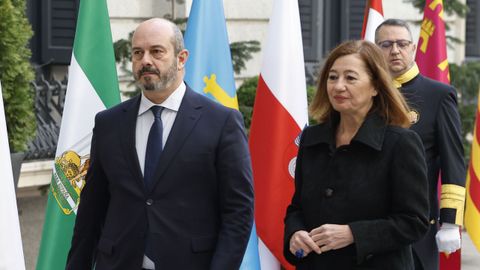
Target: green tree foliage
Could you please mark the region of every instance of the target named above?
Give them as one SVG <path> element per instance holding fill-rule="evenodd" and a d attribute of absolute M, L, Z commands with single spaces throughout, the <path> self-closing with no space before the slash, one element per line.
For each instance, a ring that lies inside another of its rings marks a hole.
<path fill-rule="evenodd" d="M 238 74 L 244 69 L 246 68 L 245 63 L 252 58 L 252 54 L 256 52 L 260 51 L 260 43 L 257 41 L 249 41 L 232 42 L 230 45 L 231 54 L 233 67 L 235 73 Z"/>
<path fill-rule="evenodd" d="M 30 25 L 25 15 L 25 0 L 0 0 L 0 80 L 2 84 L 2 89 L 8 133 L 10 148 L 11 152 L 18 152 L 26 150 L 28 141 L 35 135 L 36 125 L 36 121 L 34 113 L 34 93 L 30 83 L 34 78 L 34 74 L 29 59 L 31 52 L 28 46 L 28 42 L 33 33 Z"/>
<path fill-rule="evenodd" d="M 239 105 L 239 109 L 243 116 L 245 126 L 248 132 L 250 128 L 253 109 L 258 81 L 258 75 L 245 80 L 242 84 L 237 90 L 237 96 Z"/>
<path fill-rule="evenodd" d="M 122 68 L 127 66 L 131 58 L 131 42 L 133 35 L 133 31 L 129 33 L 128 39 L 121 39 L 115 42 L 114 43 L 115 60 L 116 62 L 121 64 Z"/>

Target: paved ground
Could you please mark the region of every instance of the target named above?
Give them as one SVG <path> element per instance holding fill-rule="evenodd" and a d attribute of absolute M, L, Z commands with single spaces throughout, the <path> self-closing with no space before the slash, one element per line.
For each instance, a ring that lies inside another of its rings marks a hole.
<path fill-rule="evenodd" d="M 46 195 L 41 195 L 39 192 L 30 190 L 20 190 L 18 193 L 18 204 L 24 251 L 26 263 L 26 269 L 31 270 L 35 269 L 36 262 L 42 230 L 45 212 L 46 202 L 47 198 Z M 462 270 L 480 270 L 480 254 L 475 249 L 470 239 L 466 233 L 463 233 L 462 264 Z"/>

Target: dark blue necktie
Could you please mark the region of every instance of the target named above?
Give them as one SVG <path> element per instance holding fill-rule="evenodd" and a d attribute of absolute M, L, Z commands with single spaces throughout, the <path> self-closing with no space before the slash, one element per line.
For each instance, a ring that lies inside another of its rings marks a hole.
<path fill-rule="evenodd" d="M 157 166 L 163 149 L 162 145 L 163 131 L 163 124 L 161 119 L 161 115 L 164 107 L 158 106 L 153 106 L 149 109 L 152 111 L 154 117 L 154 121 L 151 127 L 148 138 L 145 157 L 144 174 L 144 180 L 145 186 L 147 190 L 151 190 L 153 182 L 153 177 Z M 155 252 L 150 242 L 150 237 L 147 237 L 146 242 L 145 251 L 145 255 L 154 262 L 154 256 Z"/>
<path fill-rule="evenodd" d="M 153 177 L 160 158 L 162 150 L 163 124 L 161 119 L 161 115 L 164 107 L 158 106 L 152 106 L 150 109 L 154 116 L 154 121 L 151 127 L 148 138 L 146 150 L 144 170 L 144 180 L 147 190 L 152 189 Z"/>

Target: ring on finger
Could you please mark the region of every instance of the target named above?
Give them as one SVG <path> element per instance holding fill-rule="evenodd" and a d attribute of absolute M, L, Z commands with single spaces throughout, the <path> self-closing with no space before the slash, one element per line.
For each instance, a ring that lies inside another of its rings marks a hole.
<path fill-rule="evenodd" d="M 296 249 L 295 256 L 298 258 L 303 258 L 304 254 L 304 253 L 303 249 L 298 249 L 297 251 Z"/>

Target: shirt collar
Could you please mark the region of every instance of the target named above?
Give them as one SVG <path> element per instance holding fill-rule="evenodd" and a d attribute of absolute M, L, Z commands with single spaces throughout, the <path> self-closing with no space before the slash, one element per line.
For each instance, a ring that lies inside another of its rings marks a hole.
<path fill-rule="evenodd" d="M 393 83 L 396 88 L 400 88 L 403 84 L 411 80 L 416 77 L 419 73 L 419 69 L 416 63 L 414 63 L 414 65 L 406 72 L 393 80 Z"/>
<path fill-rule="evenodd" d="M 182 82 L 176 90 L 165 100 L 160 104 L 156 104 L 152 102 L 147 98 L 145 96 L 142 90 L 141 96 L 140 107 L 139 105 L 138 115 L 141 115 L 147 111 L 153 106 L 158 105 L 170 110 L 177 112 L 179 108 L 186 91 L 186 86 L 184 82 L 182 80 Z"/>

